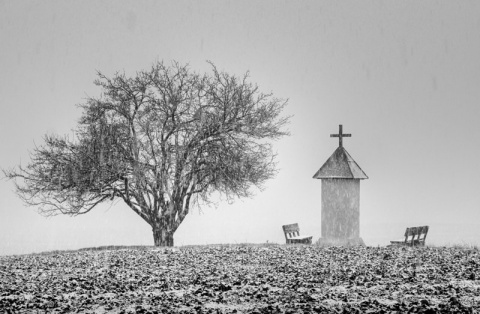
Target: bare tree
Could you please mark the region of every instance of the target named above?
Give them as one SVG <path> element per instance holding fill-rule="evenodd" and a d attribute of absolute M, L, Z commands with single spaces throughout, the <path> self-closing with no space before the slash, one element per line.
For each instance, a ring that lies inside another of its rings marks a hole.
<path fill-rule="evenodd" d="M 100 98 L 89 98 L 81 105 L 83 112 L 75 131 L 75 139 L 53 135 L 45 136 L 45 143 L 33 151 L 28 165 L 3 171 L 7 178 L 15 179 L 16 192 L 25 203 L 39 208 L 39 212 L 47 216 L 59 214 L 77 215 L 86 213 L 100 203 L 120 198 L 152 227 L 155 246 L 173 246 L 173 235 L 193 206 L 211 200 L 212 194 L 217 192 L 229 199 L 251 196 L 252 185 L 262 189 L 262 184 L 277 173 L 270 141 L 288 134 L 284 128 L 290 118 L 281 115 L 287 101 L 259 92 L 257 86 L 248 82 L 248 73 L 241 78 L 219 71 L 211 62 L 212 74 L 193 73 L 188 67 L 175 62 L 169 66 L 157 61 L 149 71 L 142 71 L 130 78 L 118 73 L 111 78 L 99 73 L 95 84 L 103 90 Z"/>

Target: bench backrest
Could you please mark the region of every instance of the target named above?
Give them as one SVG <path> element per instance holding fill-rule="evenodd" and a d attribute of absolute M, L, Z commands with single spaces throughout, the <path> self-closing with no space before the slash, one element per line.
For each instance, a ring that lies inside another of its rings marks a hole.
<path fill-rule="evenodd" d="M 412 246 L 417 245 L 424 245 L 425 241 L 428 231 L 429 227 L 427 226 L 422 226 L 418 227 L 411 227 L 406 229 L 405 234 L 405 243 Z"/>
<path fill-rule="evenodd" d="M 282 227 L 287 241 L 293 237 L 298 236 L 299 236 L 299 228 L 298 223 L 293 223 L 295 224 L 283 225 Z"/>

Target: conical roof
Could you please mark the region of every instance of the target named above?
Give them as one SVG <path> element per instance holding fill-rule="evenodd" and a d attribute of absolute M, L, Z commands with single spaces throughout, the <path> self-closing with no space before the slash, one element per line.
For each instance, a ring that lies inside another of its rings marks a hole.
<path fill-rule="evenodd" d="M 368 179 L 368 177 L 354 160 L 344 148 L 343 146 L 339 146 L 331 156 L 315 174 L 312 178 L 321 179 L 331 179 L 335 178 L 342 179 Z"/>

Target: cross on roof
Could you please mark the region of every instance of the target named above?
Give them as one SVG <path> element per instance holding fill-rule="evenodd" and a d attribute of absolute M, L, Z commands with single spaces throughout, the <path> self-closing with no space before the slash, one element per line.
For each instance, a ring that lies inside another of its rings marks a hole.
<path fill-rule="evenodd" d="M 343 146 L 343 142 L 342 141 L 343 137 L 351 137 L 351 134 L 343 134 L 342 125 L 339 125 L 339 134 L 331 134 L 330 137 L 339 137 L 339 146 L 341 147 Z"/>

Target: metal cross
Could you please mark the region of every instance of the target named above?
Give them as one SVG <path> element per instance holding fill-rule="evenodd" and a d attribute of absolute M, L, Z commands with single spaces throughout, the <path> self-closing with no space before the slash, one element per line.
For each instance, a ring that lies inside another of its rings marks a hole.
<path fill-rule="evenodd" d="M 339 125 L 339 134 L 331 134 L 330 137 L 339 137 L 339 146 L 341 147 L 343 146 L 343 142 L 342 141 L 343 137 L 351 137 L 351 134 L 343 134 L 342 125 Z"/>

